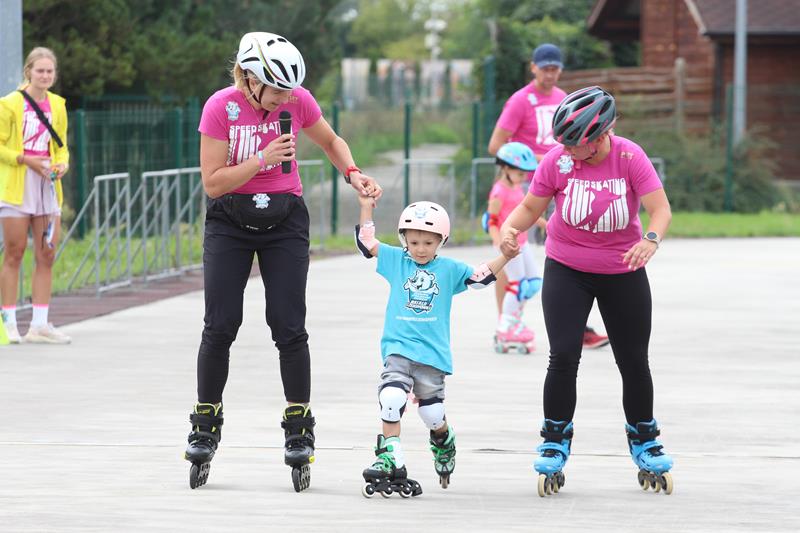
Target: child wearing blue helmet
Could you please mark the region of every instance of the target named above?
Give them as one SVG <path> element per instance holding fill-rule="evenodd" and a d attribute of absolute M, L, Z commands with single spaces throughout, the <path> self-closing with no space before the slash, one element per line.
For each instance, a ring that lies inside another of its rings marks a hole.
<path fill-rule="evenodd" d="M 540 289 L 542 280 L 537 267 L 532 248 L 527 241 L 527 234 L 521 232 L 518 236 L 520 251 L 519 255 L 508 262 L 505 268 L 508 280 L 495 335 L 495 350 L 500 353 L 506 353 L 512 348 L 521 353 L 531 353 L 534 349 L 534 332 L 523 323 L 521 318 L 525 302 L 534 297 Z M 496 155 L 498 170 L 497 179 L 489 195 L 487 214 L 487 228 L 494 246 L 498 249 L 501 241 L 500 228 L 507 217 L 526 195 L 528 182 L 527 175 L 537 168 L 537 160 L 532 150 L 521 142 L 510 142 L 501 146 Z M 541 217 L 537 224 L 541 227 L 546 226 L 546 221 Z"/>

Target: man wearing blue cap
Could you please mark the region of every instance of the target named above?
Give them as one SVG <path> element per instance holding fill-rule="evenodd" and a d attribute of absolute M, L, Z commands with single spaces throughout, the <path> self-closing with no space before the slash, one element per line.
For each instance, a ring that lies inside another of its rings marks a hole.
<path fill-rule="evenodd" d="M 529 84 L 517 91 L 508 99 L 498 120 L 490 140 L 488 150 L 493 156 L 503 144 L 514 141 L 521 142 L 531 148 L 539 161 L 556 144 L 552 137 L 552 118 L 558 105 L 567 94 L 556 85 L 563 68 L 561 51 L 555 44 L 544 43 L 534 50 L 530 68 L 534 78 Z"/>
<path fill-rule="evenodd" d="M 556 86 L 563 67 L 562 55 L 560 50 L 555 44 L 545 43 L 540 45 L 534 50 L 530 67 L 534 78 L 529 84 L 515 92 L 506 102 L 490 139 L 488 151 L 491 155 L 495 155 L 501 146 L 509 142 L 521 142 L 532 149 L 537 159 L 541 160 L 547 152 L 557 144 L 552 135 L 552 120 L 558 106 L 566 96 L 565 92 Z M 592 328 L 586 327 L 584 335 L 583 348 L 598 348 L 609 343 L 608 338 L 595 332 Z M 504 273 L 500 273 L 495 284 L 498 308 L 501 308 L 507 285 L 507 280 Z M 533 176 L 532 171 L 529 176 L 529 182 Z"/>

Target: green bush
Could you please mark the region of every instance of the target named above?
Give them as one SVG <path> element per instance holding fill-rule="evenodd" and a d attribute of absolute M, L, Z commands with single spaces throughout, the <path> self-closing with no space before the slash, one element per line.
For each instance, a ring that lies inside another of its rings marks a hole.
<path fill-rule="evenodd" d="M 662 157 L 665 161 L 666 180 L 664 185 L 674 211 L 694 211 L 721 212 L 725 210 L 725 185 L 727 172 L 726 147 L 717 129 L 709 135 L 680 135 L 672 131 L 643 129 L 630 136 L 652 157 Z M 777 187 L 775 179 L 775 164 L 768 152 L 775 147 L 755 130 L 736 150 L 731 161 L 733 212 L 754 213 L 775 208 L 779 204 L 790 207 L 797 204 L 791 202 L 790 196 Z M 620 135 L 629 136 L 623 124 L 619 131 Z"/>

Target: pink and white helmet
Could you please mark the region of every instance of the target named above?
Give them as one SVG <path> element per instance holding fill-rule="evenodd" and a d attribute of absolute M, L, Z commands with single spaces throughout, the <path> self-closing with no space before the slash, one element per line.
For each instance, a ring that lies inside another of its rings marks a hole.
<path fill-rule="evenodd" d="M 404 233 L 408 229 L 412 229 L 426 231 L 439 234 L 442 238 L 436 252 L 447 242 L 450 232 L 450 222 L 449 217 L 445 209 L 440 205 L 433 202 L 425 201 L 419 201 L 411 204 L 404 209 L 400 216 L 398 226 L 398 233 L 399 239 L 403 247 L 407 249 L 407 244 Z"/>

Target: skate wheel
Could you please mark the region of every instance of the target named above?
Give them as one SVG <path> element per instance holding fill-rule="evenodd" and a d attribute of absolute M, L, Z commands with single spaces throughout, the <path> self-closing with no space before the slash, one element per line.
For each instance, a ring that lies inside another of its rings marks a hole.
<path fill-rule="evenodd" d="M 646 477 L 643 471 L 640 470 L 637 475 L 637 479 L 640 486 L 644 491 L 647 491 L 649 487 L 649 482 Z"/>
<path fill-rule="evenodd" d="M 565 484 L 565 476 L 563 472 L 558 472 L 556 475 L 557 480 L 557 484 L 559 491 Z"/>
<path fill-rule="evenodd" d="M 370 484 L 365 484 L 362 488 L 362 495 L 367 498 L 371 498 L 373 497 L 375 492 L 374 487 Z"/>
<path fill-rule="evenodd" d="M 408 498 L 412 496 L 412 490 L 409 488 L 404 488 L 403 490 L 399 491 L 400 496 L 403 498 Z"/>
<path fill-rule="evenodd" d="M 547 488 L 548 482 L 546 474 L 540 474 L 538 478 L 537 490 L 539 497 L 544 497 L 547 493 Z"/>
<path fill-rule="evenodd" d="M 195 489 L 205 484 L 207 480 L 210 469 L 210 463 L 205 463 L 203 464 L 192 464 L 190 471 L 190 476 L 189 481 L 191 489 Z"/>
<path fill-rule="evenodd" d="M 526 355 L 530 353 L 528 348 L 525 346 L 521 347 L 520 346 L 519 353 Z"/>
<path fill-rule="evenodd" d="M 380 493 L 382 497 L 386 498 L 390 498 L 393 492 L 392 489 L 386 489 L 385 491 L 381 491 Z"/>
<path fill-rule="evenodd" d="M 550 485 L 550 490 L 552 494 L 557 494 L 559 491 L 560 487 L 556 476 L 555 475 L 551 478 Z"/>
<path fill-rule="evenodd" d="M 447 475 L 440 475 L 440 482 L 441 488 L 446 489 L 447 489 L 449 485 L 449 481 L 450 477 L 448 473 Z"/>
<path fill-rule="evenodd" d="M 310 469 L 309 465 L 305 465 L 301 466 L 294 466 L 291 473 L 293 486 L 296 493 L 306 489 L 310 486 Z"/>
<path fill-rule="evenodd" d="M 660 477 L 660 483 L 666 495 L 670 495 L 672 493 L 674 486 L 673 480 L 671 474 L 668 472 L 664 472 Z"/>

